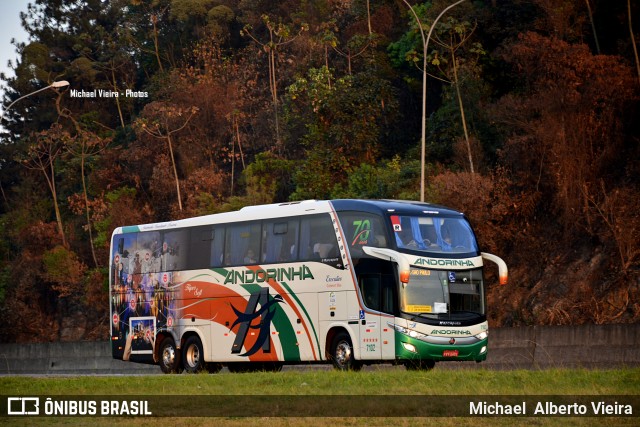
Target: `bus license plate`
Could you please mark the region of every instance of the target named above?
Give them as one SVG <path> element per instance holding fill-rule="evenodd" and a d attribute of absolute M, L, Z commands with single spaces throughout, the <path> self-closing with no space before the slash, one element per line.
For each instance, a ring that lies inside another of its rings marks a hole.
<path fill-rule="evenodd" d="M 457 351 L 459 350 L 444 350 L 443 353 L 443 357 L 458 357 L 459 352 Z"/>

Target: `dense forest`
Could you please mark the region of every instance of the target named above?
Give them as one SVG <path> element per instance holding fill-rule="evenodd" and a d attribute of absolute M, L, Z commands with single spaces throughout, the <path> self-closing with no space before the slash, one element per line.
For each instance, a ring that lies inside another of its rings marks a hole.
<path fill-rule="evenodd" d="M 65 0 L 35 0 L 20 18 L 30 37 L 27 43 L 16 43 L 15 77 L 2 76 L 5 92 L 0 143 L 0 341 L 106 340 L 109 326 L 107 273 L 109 236 L 116 226 L 162 221 L 238 209 L 242 206 L 314 198 L 385 198 L 417 200 L 421 197 L 422 107 L 426 103 L 424 200 L 463 210 L 473 223 L 483 249 L 503 257 L 510 268 L 510 285 L 498 286 L 495 271 L 488 270 L 489 323 L 493 326 L 636 322 L 640 320 L 640 125 L 638 118 L 640 87 L 640 2 L 625 0 L 467 0 L 445 11 L 455 0 Z M 70 85 L 32 93 L 62 79 Z M 427 74 L 425 100 L 422 77 Z"/>

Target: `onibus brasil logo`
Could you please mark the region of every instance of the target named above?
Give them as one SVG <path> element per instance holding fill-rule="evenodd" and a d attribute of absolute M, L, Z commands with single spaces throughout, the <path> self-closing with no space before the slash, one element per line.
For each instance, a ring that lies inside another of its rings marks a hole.
<path fill-rule="evenodd" d="M 266 353 L 270 353 L 271 349 L 270 344 L 270 326 L 277 309 L 277 304 L 284 302 L 280 295 L 270 296 L 268 287 L 262 287 L 258 292 L 251 294 L 244 313 L 233 306 L 231 306 L 237 316 L 236 321 L 231 325 L 230 330 L 240 323 L 240 326 L 231 350 L 232 354 L 237 354 L 241 352 L 250 329 L 258 329 L 259 331 L 257 339 L 253 346 L 240 356 L 251 356 L 261 349 Z M 260 319 L 258 323 L 254 324 L 256 319 Z M 258 304 L 260 304 L 260 308 L 258 310 Z"/>

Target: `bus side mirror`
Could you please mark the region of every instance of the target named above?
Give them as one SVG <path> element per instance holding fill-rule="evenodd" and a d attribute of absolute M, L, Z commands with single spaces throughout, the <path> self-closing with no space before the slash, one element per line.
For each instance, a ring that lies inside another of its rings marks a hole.
<path fill-rule="evenodd" d="M 482 252 L 481 254 L 482 258 L 497 264 L 499 271 L 500 285 L 506 285 L 508 281 L 508 269 L 506 263 L 499 257 L 490 253 L 486 253 Z"/>

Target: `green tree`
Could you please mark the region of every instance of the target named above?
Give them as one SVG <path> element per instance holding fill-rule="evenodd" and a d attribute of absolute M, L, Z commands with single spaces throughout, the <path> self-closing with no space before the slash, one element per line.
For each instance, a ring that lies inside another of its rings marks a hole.
<path fill-rule="evenodd" d="M 335 198 L 393 199 L 406 200 L 417 200 L 419 196 L 418 181 L 420 174 L 420 162 L 416 159 L 405 159 L 397 155 L 390 160 L 385 160 L 374 165 L 363 163 L 352 172 L 345 187 L 336 188 L 331 196 Z"/>
<path fill-rule="evenodd" d="M 421 70 L 431 77 L 451 86 L 455 91 L 455 97 L 459 111 L 459 115 L 467 150 L 467 158 L 470 171 L 474 173 L 476 168 L 472 152 L 472 145 L 465 105 L 462 93 L 462 81 L 464 77 L 477 75 L 479 71 L 479 57 L 486 54 L 481 44 L 472 40 L 476 27 L 467 21 L 448 16 L 440 20 L 432 30 L 430 50 L 427 54 L 426 63 L 423 57 L 424 48 L 422 36 L 418 36 L 418 25 L 416 18 L 420 20 L 422 26 L 430 29 L 431 24 L 426 16 L 433 9 L 429 3 L 413 8 L 414 15 L 410 16 L 410 30 L 397 42 L 390 45 L 389 51 L 394 59 L 396 65 L 400 65 L 403 59 L 419 68 L 421 64 L 427 64 L 427 70 Z"/>
<path fill-rule="evenodd" d="M 296 191 L 292 197 L 297 199 L 311 197 L 323 198 L 329 196 L 334 185 L 346 182 L 348 174 L 361 163 L 374 163 L 377 157 L 381 141 L 384 136 L 384 127 L 386 120 L 391 120 L 396 113 L 397 103 L 392 89 L 388 82 L 369 70 L 340 78 L 334 78 L 326 67 L 318 69 L 310 69 L 306 77 L 301 77 L 287 89 L 287 121 L 290 144 L 294 144 L 299 140 L 305 148 L 299 171 L 296 175 Z"/>

